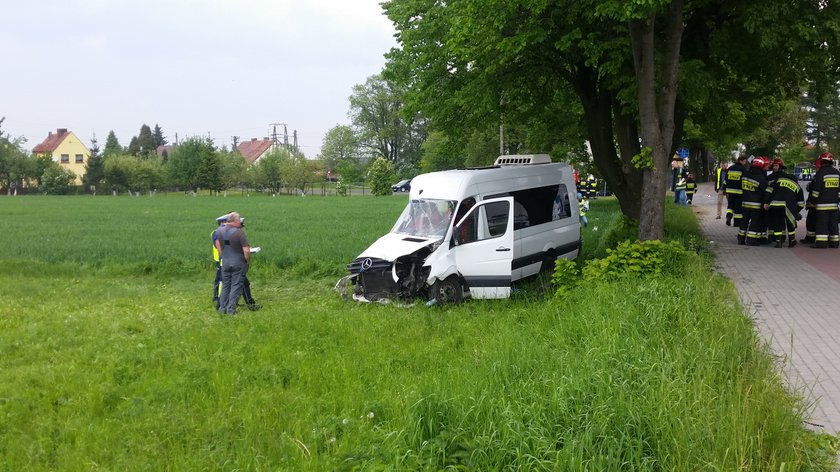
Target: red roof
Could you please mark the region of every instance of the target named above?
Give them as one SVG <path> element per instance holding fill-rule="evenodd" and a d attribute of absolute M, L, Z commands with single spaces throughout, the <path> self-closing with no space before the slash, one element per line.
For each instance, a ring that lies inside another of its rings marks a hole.
<path fill-rule="evenodd" d="M 56 135 L 50 132 L 45 140 L 33 148 L 33 153 L 53 153 L 55 150 L 69 133 L 67 129 L 58 127 Z"/>
<path fill-rule="evenodd" d="M 270 149 L 273 144 L 273 140 L 266 138 L 259 140 L 256 138 L 252 138 L 251 140 L 240 143 L 237 147 L 238 150 L 245 160 L 249 163 L 253 163 Z"/>

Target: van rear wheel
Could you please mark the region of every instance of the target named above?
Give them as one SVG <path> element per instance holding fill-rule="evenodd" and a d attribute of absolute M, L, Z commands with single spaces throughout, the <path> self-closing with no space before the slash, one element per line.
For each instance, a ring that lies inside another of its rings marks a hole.
<path fill-rule="evenodd" d="M 557 256 L 553 253 L 548 253 L 543 259 L 540 269 L 540 273 L 550 276 L 554 274 L 556 259 L 557 261 Z"/>
<path fill-rule="evenodd" d="M 437 301 L 439 303 L 447 303 L 458 304 L 463 301 L 463 288 L 457 276 L 453 275 L 445 279 L 436 281 L 432 288 L 433 296 Z"/>

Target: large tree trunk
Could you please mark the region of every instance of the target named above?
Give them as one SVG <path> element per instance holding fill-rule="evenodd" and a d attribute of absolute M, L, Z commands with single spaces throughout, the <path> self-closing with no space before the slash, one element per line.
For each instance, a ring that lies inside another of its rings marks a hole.
<path fill-rule="evenodd" d="M 671 156 L 675 128 L 674 123 L 677 89 L 677 70 L 682 32 L 683 0 L 673 0 L 667 15 L 667 28 L 665 38 L 665 50 L 662 57 L 661 84 L 660 92 L 658 98 L 656 93 L 655 48 L 654 36 L 655 24 L 655 12 L 644 19 L 630 21 L 629 26 L 638 90 L 640 121 L 643 145 L 651 149 L 653 168 L 644 170 L 639 235 L 640 240 L 662 239 L 664 235 L 664 212 L 666 180 L 670 173 L 668 164 Z"/>
<path fill-rule="evenodd" d="M 643 176 L 641 170 L 634 166 L 632 159 L 641 152 L 641 148 L 637 121 L 622 112 L 619 102 L 613 97 L 613 114 L 615 121 L 616 140 L 618 144 L 621 163 L 621 171 L 627 183 L 627 189 L 625 197 L 629 199 L 632 206 L 636 211 L 632 214 L 623 211 L 625 216 L 637 221 L 640 217 Z"/>
<path fill-rule="evenodd" d="M 623 129 L 619 133 L 619 142 L 622 146 L 622 159 L 616 151 L 612 111 L 614 100 L 610 91 L 598 88 L 596 76 L 593 71 L 581 64 L 572 80 L 572 84 L 582 103 L 590 146 L 594 162 L 611 190 L 616 196 L 623 214 L 632 219 L 640 219 L 641 173 L 628 163 L 630 158 L 624 158 L 624 149 L 632 149 L 629 136 L 635 135 L 635 124 L 630 120 L 624 120 L 625 116 L 617 119 L 616 127 Z M 629 121 L 632 131 L 626 129 Z"/>

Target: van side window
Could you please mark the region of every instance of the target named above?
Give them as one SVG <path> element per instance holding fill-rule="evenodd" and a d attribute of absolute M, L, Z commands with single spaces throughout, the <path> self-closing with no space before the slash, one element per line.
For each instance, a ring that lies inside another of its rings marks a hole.
<path fill-rule="evenodd" d="M 459 236 L 459 243 L 462 244 L 499 237 L 505 234 L 510 213 L 510 207 L 508 202 L 495 202 L 483 206 L 476 211 L 470 214 L 461 224 L 461 232 Z"/>
<path fill-rule="evenodd" d="M 561 184 L 558 189 L 553 204 L 552 219 L 555 220 L 571 217 L 571 205 L 568 191 L 565 184 Z"/>
<path fill-rule="evenodd" d="M 527 227 L 530 225 L 529 215 L 525 207 L 521 203 L 514 201 L 514 230 L 515 230 Z"/>
<path fill-rule="evenodd" d="M 565 184 L 560 184 L 486 196 L 487 199 L 513 195 L 515 204 L 514 219 L 514 230 L 548 223 L 552 221 L 572 217 L 571 204 L 568 190 Z"/>

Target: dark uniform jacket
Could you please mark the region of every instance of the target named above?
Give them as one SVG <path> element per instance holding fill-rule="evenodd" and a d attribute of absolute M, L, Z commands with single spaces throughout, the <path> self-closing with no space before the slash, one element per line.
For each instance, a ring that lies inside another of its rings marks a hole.
<path fill-rule="evenodd" d="M 745 209 L 761 209 L 764 203 L 770 203 L 770 194 L 767 190 L 767 175 L 764 170 L 758 167 L 751 166 L 749 170 L 741 175 L 740 180 L 742 192 L 742 207 Z"/>
<path fill-rule="evenodd" d="M 838 202 L 840 195 L 840 171 L 829 165 L 823 165 L 816 173 L 810 185 L 810 192 L 808 198 L 809 205 L 818 210 L 838 210 Z"/>
<path fill-rule="evenodd" d="M 686 190 L 687 194 L 693 195 L 696 191 L 697 187 L 697 185 L 694 179 L 690 177 L 687 177 L 685 181 L 686 181 Z"/>
<path fill-rule="evenodd" d="M 795 217 L 799 215 L 804 206 L 804 194 L 795 177 L 783 171 L 780 171 L 774 175 L 778 176 L 771 187 L 770 207 L 786 207 L 791 213 Z"/>
<path fill-rule="evenodd" d="M 739 195 L 742 194 L 741 179 L 742 175 L 747 171 L 744 166 L 737 162 L 729 167 L 726 173 L 726 194 L 735 194 Z"/>

